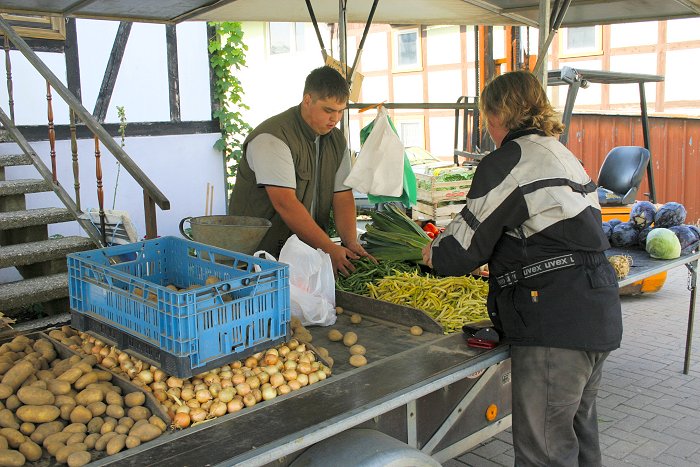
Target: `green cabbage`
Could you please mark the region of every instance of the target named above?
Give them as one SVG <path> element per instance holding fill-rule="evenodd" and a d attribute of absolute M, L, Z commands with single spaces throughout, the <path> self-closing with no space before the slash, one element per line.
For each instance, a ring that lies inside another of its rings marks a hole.
<path fill-rule="evenodd" d="M 650 231 L 646 239 L 646 250 L 652 258 L 663 259 L 674 259 L 679 257 L 681 252 L 681 247 L 680 242 L 674 232 L 665 228 L 655 228 Z"/>

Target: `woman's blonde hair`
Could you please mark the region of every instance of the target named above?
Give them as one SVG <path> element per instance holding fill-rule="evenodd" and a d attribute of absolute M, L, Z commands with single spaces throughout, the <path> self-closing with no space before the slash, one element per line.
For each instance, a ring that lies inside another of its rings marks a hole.
<path fill-rule="evenodd" d="M 488 83 L 482 92 L 480 102 L 480 109 L 483 115 L 498 118 L 502 125 L 509 130 L 532 128 L 538 129 L 549 136 L 555 136 L 563 133 L 564 127 L 550 103 L 545 92 L 540 83 L 532 73 L 525 71 L 512 71 L 499 76 Z"/>

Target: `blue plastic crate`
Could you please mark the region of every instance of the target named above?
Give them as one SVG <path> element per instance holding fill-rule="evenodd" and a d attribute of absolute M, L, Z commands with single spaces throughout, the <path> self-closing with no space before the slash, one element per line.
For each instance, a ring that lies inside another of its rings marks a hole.
<path fill-rule="evenodd" d="M 286 340 L 289 335 L 290 306 L 288 265 L 173 237 L 164 237 L 158 239 L 88 251 L 68 255 L 70 305 L 73 325 L 80 330 L 89 331 L 178 377 L 189 377 L 246 356 Z M 209 285 L 203 285 L 210 275 L 221 280 Z M 191 289 L 180 291 L 171 290 L 168 285 Z"/>

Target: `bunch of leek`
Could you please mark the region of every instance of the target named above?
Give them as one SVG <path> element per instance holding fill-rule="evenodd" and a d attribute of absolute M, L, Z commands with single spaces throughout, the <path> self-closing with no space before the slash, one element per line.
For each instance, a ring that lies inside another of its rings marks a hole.
<path fill-rule="evenodd" d="M 378 211 L 370 213 L 373 223 L 366 225 L 366 232 L 362 237 L 365 243 L 365 249 L 376 258 L 385 260 L 408 261 L 422 261 L 422 248 L 432 241 L 423 230 L 404 213 L 402 209 L 392 204 L 385 204 L 386 211 Z"/>

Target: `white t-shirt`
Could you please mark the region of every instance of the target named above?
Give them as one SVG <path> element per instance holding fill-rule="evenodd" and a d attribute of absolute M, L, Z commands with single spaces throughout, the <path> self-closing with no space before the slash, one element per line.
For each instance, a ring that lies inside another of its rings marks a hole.
<path fill-rule="evenodd" d="M 246 150 L 246 160 L 255 174 L 257 184 L 283 187 L 296 189 L 296 176 L 290 148 L 280 139 L 270 134 L 260 134 L 248 143 Z M 334 185 L 334 192 L 346 191 L 352 189 L 343 184 L 351 169 L 351 165 L 349 151 L 346 147 L 341 164 L 336 173 Z"/>

